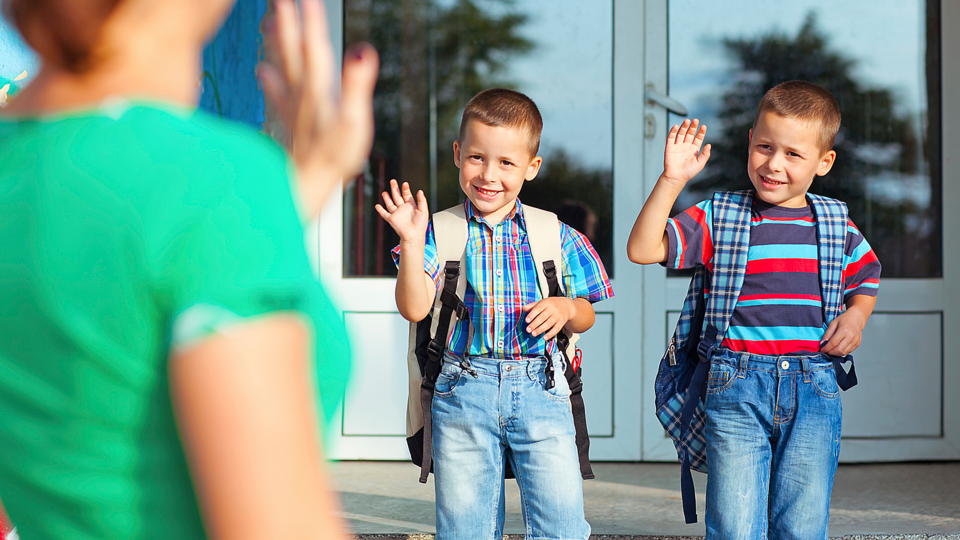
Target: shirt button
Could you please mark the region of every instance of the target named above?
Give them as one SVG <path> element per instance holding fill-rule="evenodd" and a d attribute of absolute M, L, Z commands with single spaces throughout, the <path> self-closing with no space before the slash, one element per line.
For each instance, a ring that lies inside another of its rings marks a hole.
<path fill-rule="evenodd" d="M 509 366 L 507 366 L 505 367 L 505 371 L 509 372 L 510 370 L 511 372 L 512 366 L 507 365 Z"/>
<path fill-rule="evenodd" d="M 496 274 L 498 277 L 502 277 L 503 273 L 503 271 L 498 269 L 496 272 Z"/>
<path fill-rule="evenodd" d="M 787 370 L 789 367 L 789 362 L 785 360 L 783 361 L 782 361 L 780 365 L 783 370 Z"/>
<path fill-rule="evenodd" d="M 501 339 L 501 341 L 498 341 L 497 344 L 498 347 L 502 348 L 504 347 L 504 343 Z"/>
<path fill-rule="evenodd" d="M 502 306 L 498 306 L 500 307 L 498 308 L 501 313 L 503 313 L 505 309 L 504 306 L 500 305 Z"/>

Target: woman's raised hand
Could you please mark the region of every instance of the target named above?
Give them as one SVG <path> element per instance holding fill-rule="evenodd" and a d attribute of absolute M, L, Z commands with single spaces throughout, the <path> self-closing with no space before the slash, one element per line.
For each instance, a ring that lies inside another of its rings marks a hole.
<path fill-rule="evenodd" d="M 363 168 L 370 151 L 373 135 L 373 95 L 379 63 L 376 51 L 368 44 L 353 45 L 345 54 L 339 100 L 335 93 L 334 59 L 328 35 L 324 11 L 320 0 L 301 0 L 299 11 L 294 0 L 273 0 L 275 14 L 266 25 L 267 58 L 258 69 L 265 95 L 282 122 L 286 146 L 296 167 L 302 209 L 307 219 L 316 216 L 329 196 L 346 181 L 352 180 Z"/>

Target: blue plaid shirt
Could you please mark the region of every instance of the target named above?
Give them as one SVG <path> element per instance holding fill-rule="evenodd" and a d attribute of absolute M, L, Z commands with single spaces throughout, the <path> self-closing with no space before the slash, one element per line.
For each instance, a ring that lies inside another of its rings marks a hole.
<path fill-rule="evenodd" d="M 466 253 L 466 286 L 464 301 L 470 313 L 473 335 L 469 345 L 467 320 L 457 323 L 448 343 L 448 350 L 454 353 L 505 359 L 509 358 L 542 356 L 553 351 L 553 341 L 548 345 L 541 336 L 534 337 L 527 333 L 522 306 L 541 299 L 534 259 L 528 243 L 522 205 L 518 199 L 514 209 L 498 225 L 492 226 L 477 213 L 468 199 L 464 204 L 468 225 Z M 602 262 L 588 239 L 581 233 L 561 222 L 562 256 L 560 271 L 566 296 L 596 302 L 613 296 L 612 288 Z M 424 271 L 432 276 L 439 289 L 442 278 L 431 221 L 426 233 Z M 394 262 L 399 265 L 400 252 L 398 246 L 392 250 Z"/>

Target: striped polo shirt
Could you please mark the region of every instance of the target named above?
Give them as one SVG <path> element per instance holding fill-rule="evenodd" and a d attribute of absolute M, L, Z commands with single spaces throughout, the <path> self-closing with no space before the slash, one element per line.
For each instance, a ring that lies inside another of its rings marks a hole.
<path fill-rule="evenodd" d="M 470 313 L 469 322 L 474 327 L 471 339 L 467 321 L 457 322 L 448 342 L 448 350 L 454 353 L 505 359 L 542 356 L 553 351 L 554 342 L 546 343 L 541 336 L 535 337 L 526 332 L 524 305 L 541 299 L 534 259 L 528 242 L 522 204 L 517 199 L 515 207 L 500 223 L 493 226 L 477 213 L 468 199 L 464 204 L 468 230 L 466 250 L 466 286 L 464 302 Z M 581 233 L 561 222 L 562 260 L 559 267 L 561 282 L 566 296 L 596 302 L 613 296 L 611 284 L 599 256 L 588 239 Z M 426 233 L 424 271 L 432 276 L 439 289 L 441 283 L 441 270 L 431 221 Z M 394 262 L 399 265 L 400 253 L 398 245 L 392 251 Z"/>
<path fill-rule="evenodd" d="M 820 291 L 816 219 L 811 206 L 790 208 L 772 205 L 754 198 L 752 213 L 747 267 L 743 285 L 722 346 L 732 350 L 771 355 L 817 352 L 826 327 Z M 691 268 L 703 263 L 708 271 L 712 271 L 712 201 L 706 200 L 668 220 L 666 229 L 669 245 L 666 266 L 675 269 Z M 875 296 L 878 290 L 881 267 L 878 259 L 868 243 L 852 221 L 848 221 L 843 263 L 844 301 L 855 295 Z"/>

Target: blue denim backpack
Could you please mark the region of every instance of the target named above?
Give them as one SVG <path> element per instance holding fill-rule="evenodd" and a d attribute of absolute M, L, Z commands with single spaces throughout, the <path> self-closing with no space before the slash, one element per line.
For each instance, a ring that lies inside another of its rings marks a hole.
<path fill-rule="evenodd" d="M 706 446 L 703 432 L 705 420 L 703 403 L 706 377 L 711 357 L 723 340 L 740 293 L 746 271 L 751 223 L 753 191 L 717 192 L 712 198 L 713 271 L 708 273 L 702 265 L 697 266 L 691 280 L 678 323 L 660 364 L 655 383 L 656 415 L 676 447 L 681 466 L 681 489 L 685 521 L 690 524 L 697 521 L 695 497 L 691 469 L 706 473 Z M 817 230 L 820 280 L 825 322 L 829 324 L 843 309 L 843 261 L 847 227 L 847 205 L 841 201 L 808 193 L 817 223 Z M 857 383 L 852 356 L 832 358 L 839 386 L 846 391 Z M 840 364 L 851 362 L 850 372 L 845 372 Z M 704 295 L 705 288 L 711 292 Z"/>

